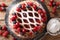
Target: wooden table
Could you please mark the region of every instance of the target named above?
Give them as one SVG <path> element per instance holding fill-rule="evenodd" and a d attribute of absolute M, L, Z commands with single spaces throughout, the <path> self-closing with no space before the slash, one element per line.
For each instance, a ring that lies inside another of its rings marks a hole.
<path fill-rule="evenodd" d="M 48 34 L 47 34 L 41 39 L 44 40 L 60 40 L 60 35 L 54 36 L 52 36 Z M 0 12 L 0 19 L 3 19 L 1 20 L 0 21 L 0 25 L 4 25 L 5 23 L 4 19 L 6 12 Z M 12 40 L 12 36 L 10 34 L 8 38 L 3 38 L 5 37 L 0 36 L 0 40 Z M 11 0 L 8 0 L 8 2 L 4 0 L 0 0 L 0 4 L 1 2 L 5 2 L 8 6 L 11 2 Z M 51 13 L 50 12 L 52 18 L 53 17 L 57 17 Z M 47 4 L 49 0 L 45 0 L 46 5 Z M 52 10 L 48 7 L 50 6 L 47 6 L 50 11 Z M 56 0 L 56 1 L 60 1 L 60 0 Z M 57 13 L 60 14 L 60 12 Z M 58 11 L 59 11 L 59 10 L 58 9 Z M 60 17 L 60 16 L 59 15 L 59 17 Z"/>

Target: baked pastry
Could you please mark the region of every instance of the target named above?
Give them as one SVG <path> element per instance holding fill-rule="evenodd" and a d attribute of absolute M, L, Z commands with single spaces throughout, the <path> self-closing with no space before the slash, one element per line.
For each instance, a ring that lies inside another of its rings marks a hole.
<path fill-rule="evenodd" d="M 8 24 L 10 29 L 14 34 L 20 38 L 25 39 L 29 39 L 30 38 L 31 39 L 35 37 L 37 37 L 35 36 L 39 33 L 40 34 L 44 31 L 45 27 L 45 23 L 47 22 L 47 17 L 46 12 L 42 6 L 41 5 L 41 4 L 36 1 L 24 1 L 20 2 L 13 6 L 9 12 L 8 20 Z"/>

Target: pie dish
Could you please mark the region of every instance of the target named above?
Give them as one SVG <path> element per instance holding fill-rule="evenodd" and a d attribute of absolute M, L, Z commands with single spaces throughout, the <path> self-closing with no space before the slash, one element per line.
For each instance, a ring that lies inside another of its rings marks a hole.
<path fill-rule="evenodd" d="M 37 1 L 31 0 L 30 1 L 28 0 L 20 1 L 22 0 L 16 0 L 8 7 L 5 18 L 5 22 L 9 31 L 13 36 L 19 40 L 37 40 L 43 36 L 46 32 L 46 25 L 49 19 L 50 19 L 50 15 L 48 10 L 45 4 L 41 2 L 38 0 Z"/>

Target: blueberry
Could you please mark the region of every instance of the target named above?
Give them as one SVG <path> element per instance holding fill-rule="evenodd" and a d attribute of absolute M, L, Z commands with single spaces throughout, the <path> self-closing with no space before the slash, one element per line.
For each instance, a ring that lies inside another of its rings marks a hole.
<path fill-rule="evenodd" d="M 30 8 L 30 6 L 28 5 L 25 7 Z"/>
<path fill-rule="evenodd" d="M 13 24 L 16 24 L 16 21 L 13 21 Z"/>

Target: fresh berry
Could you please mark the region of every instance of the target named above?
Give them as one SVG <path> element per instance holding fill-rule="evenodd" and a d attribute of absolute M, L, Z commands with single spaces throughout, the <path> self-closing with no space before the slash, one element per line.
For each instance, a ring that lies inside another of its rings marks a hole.
<path fill-rule="evenodd" d="M 34 27 L 33 31 L 35 32 L 39 30 L 39 26 L 35 26 L 37 27 Z"/>
<path fill-rule="evenodd" d="M 20 28 L 18 27 L 16 31 L 19 33 L 20 32 Z"/>
<path fill-rule="evenodd" d="M 25 10 L 26 9 L 25 4 L 22 4 L 22 9 Z"/>
<path fill-rule="evenodd" d="M 38 13 L 42 13 L 42 10 L 40 9 L 39 8 Z"/>
<path fill-rule="evenodd" d="M 53 9 L 54 10 L 58 9 L 57 8 L 56 5 Z"/>
<path fill-rule="evenodd" d="M 7 30 L 6 26 L 5 24 L 2 28 L 2 30 Z"/>
<path fill-rule="evenodd" d="M 4 3 L 1 4 L 2 7 L 6 7 L 7 5 Z"/>
<path fill-rule="evenodd" d="M 15 23 L 13 26 L 14 29 L 17 29 L 18 27 Z"/>
<path fill-rule="evenodd" d="M 19 27 L 20 27 L 20 23 L 18 22 L 15 24 Z"/>
<path fill-rule="evenodd" d="M 10 32 L 6 31 L 2 34 L 4 36 L 2 37 L 7 37 L 9 33 Z"/>
<path fill-rule="evenodd" d="M 34 3 L 33 7 L 35 11 L 37 8 L 37 7 Z"/>
<path fill-rule="evenodd" d="M 50 1 L 48 4 L 51 8 L 52 4 Z"/>
<path fill-rule="evenodd" d="M 44 13 L 41 13 L 41 16 L 42 18 L 46 16 L 45 15 Z"/>
<path fill-rule="evenodd" d="M 25 33 L 26 31 L 26 29 L 22 29 L 22 32 Z"/>
<path fill-rule="evenodd" d="M 0 34 L 1 36 L 3 32 L 1 31 L 3 30 L 0 30 Z"/>
<path fill-rule="evenodd" d="M 10 19 L 13 21 L 15 21 L 17 17 L 16 15 L 12 15 L 14 16 Z"/>
<path fill-rule="evenodd" d="M 46 0 L 41 0 L 39 1 L 44 2 Z"/>
<path fill-rule="evenodd" d="M 46 22 L 47 20 L 46 16 L 45 18 L 44 16 L 42 19 L 42 22 Z"/>
<path fill-rule="evenodd" d="M 33 6 L 33 3 L 31 2 L 27 2 L 28 5 Z"/>
<path fill-rule="evenodd" d="M 56 6 L 59 6 L 59 2 L 56 2 Z"/>
<path fill-rule="evenodd" d="M 17 8 L 16 11 L 21 12 L 21 8 Z"/>
<path fill-rule="evenodd" d="M 53 1 L 55 0 L 50 0 L 51 3 L 55 2 Z"/>

